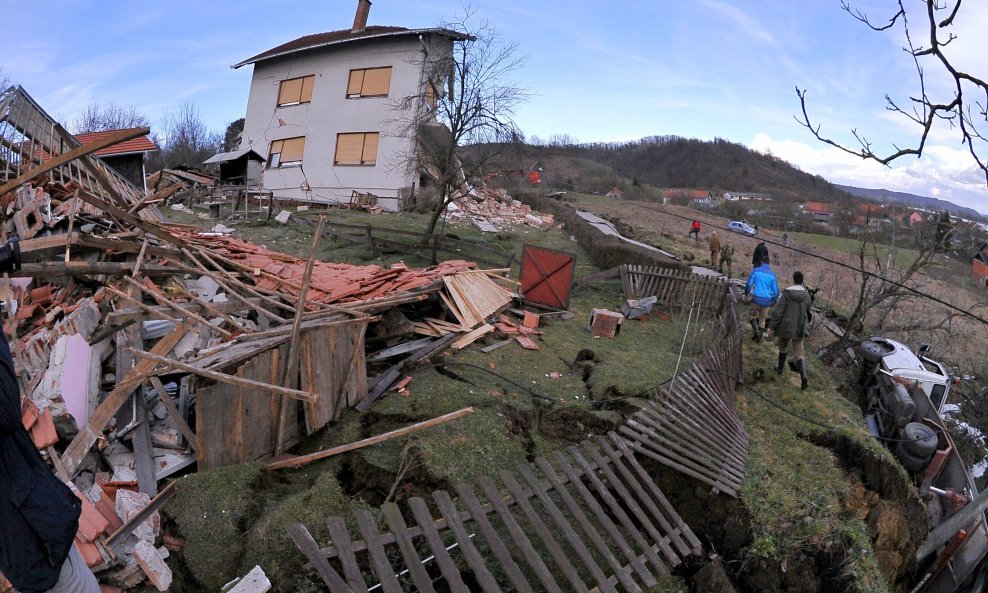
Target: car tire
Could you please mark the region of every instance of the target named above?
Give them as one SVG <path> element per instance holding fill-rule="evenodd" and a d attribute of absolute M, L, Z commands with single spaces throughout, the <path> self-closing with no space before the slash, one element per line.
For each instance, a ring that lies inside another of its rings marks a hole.
<path fill-rule="evenodd" d="M 858 349 L 863 359 L 867 362 L 876 364 L 880 363 L 884 356 L 890 353 L 890 350 L 881 344 L 877 342 L 869 340 L 865 340 L 859 344 Z"/>
<path fill-rule="evenodd" d="M 895 449 L 895 457 L 906 470 L 910 472 L 919 472 L 925 469 L 932 459 L 932 455 L 924 457 L 915 455 L 907 450 L 905 446 L 905 442 L 899 442 Z"/>
<path fill-rule="evenodd" d="M 918 422 L 911 422 L 906 425 L 901 432 L 902 441 L 900 444 L 909 452 L 918 457 L 930 457 L 936 452 L 938 444 L 938 438 L 936 433 L 933 429 L 926 425 Z"/>

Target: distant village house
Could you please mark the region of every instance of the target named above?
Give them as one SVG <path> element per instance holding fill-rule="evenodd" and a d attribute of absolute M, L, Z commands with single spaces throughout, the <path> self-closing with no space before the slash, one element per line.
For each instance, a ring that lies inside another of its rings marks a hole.
<path fill-rule="evenodd" d="M 371 1 L 359 0 L 352 28 L 304 36 L 267 50 L 232 66 L 234 70 L 252 64 L 253 71 L 240 150 L 252 149 L 266 157 L 262 185 L 277 197 L 320 202 L 349 202 L 354 192 L 377 195 L 379 207 L 396 211 L 421 182 L 419 167 L 414 163 L 418 136 L 413 127 L 398 120 L 410 122 L 416 114 L 432 109 L 445 81 L 430 81 L 425 73 L 439 56 L 449 56 L 454 41 L 466 39 L 462 34 L 442 28 L 408 29 L 403 27 L 367 25 Z M 414 97 L 411 113 L 397 110 L 398 102 Z"/>
<path fill-rule="evenodd" d="M 972 258 L 972 278 L 975 285 L 988 289 L 988 242 L 983 242 L 978 251 Z"/>
<path fill-rule="evenodd" d="M 612 187 L 605 195 L 606 197 L 611 198 L 624 198 L 624 191 L 616 187 Z"/>
<path fill-rule="evenodd" d="M 833 218 L 834 210 L 834 206 L 821 202 L 805 202 L 801 207 L 803 212 L 807 214 L 813 222 L 825 224 L 829 224 Z"/>

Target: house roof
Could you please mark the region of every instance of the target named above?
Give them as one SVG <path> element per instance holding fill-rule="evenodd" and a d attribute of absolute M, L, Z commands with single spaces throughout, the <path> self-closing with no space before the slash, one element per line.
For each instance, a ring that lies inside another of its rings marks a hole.
<path fill-rule="evenodd" d="M 263 156 L 252 149 L 251 148 L 228 152 L 222 152 L 215 155 L 206 160 L 203 164 L 212 164 L 233 161 L 247 155 L 248 160 L 253 160 L 263 162 L 266 160 Z"/>
<path fill-rule="evenodd" d="M 803 210 L 817 214 L 832 214 L 832 207 L 828 204 L 821 202 L 807 202 L 803 204 Z"/>
<path fill-rule="evenodd" d="M 99 157 L 110 156 L 116 156 L 139 153 L 150 151 L 157 151 L 158 147 L 146 136 L 139 136 L 139 137 L 128 140 L 97 150 L 94 154 Z M 74 135 L 75 139 L 83 146 L 94 143 L 121 130 L 108 130 L 106 131 L 78 134 Z"/>
<path fill-rule="evenodd" d="M 427 35 L 441 35 L 457 40 L 469 40 L 474 38 L 469 35 L 443 28 L 409 29 L 404 27 L 390 26 L 367 26 L 364 30 L 357 32 L 347 29 L 307 35 L 285 43 L 263 52 L 231 66 L 232 69 L 274 58 L 314 49 L 358 41 L 391 37 Z"/>

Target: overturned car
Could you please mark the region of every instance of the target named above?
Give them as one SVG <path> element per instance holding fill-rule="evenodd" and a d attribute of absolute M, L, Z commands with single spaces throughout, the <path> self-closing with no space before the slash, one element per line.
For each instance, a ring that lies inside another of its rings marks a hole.
<path fill-rule="evenodd" d="M 925 345 L 920 347 L 918 355 L 902 344 L 888 338 L 874 337 L 859 344 L 859 352 L 864 360 L 860 381 L 866 402 L 866 419 L 870 433 L 885 444 L 914 479 L 928 506 L 930 531 L 917 552 L 918 580 L 912 591 L 916 593 L 983 592 L 986 584 L 985 557 L 988 550 L 988 526 L 984 513 L 988 497 L 979 497 L 974 481 L 946 428 L 942 415 L 948 402 L 951 386 L 958 382 L 940 363 L 923 355 L 930 349 Z"/>

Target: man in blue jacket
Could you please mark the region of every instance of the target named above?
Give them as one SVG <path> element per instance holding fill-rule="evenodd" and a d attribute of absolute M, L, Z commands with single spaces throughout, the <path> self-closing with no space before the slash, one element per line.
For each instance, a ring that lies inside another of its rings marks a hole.
<path fill-rule="evenodd" d="M 48 591 L 63 593 L 99 593 L 99 584 L 73 545 L 81 509 L 81 502 L 64 483 L 55 477 L 41 456 L 22 424 L 20 395 L 9 346 L 5 337 L 0 336 L 0 571 L 20 593 L 42 593 Z"/>
<path fill-rule="evenodd" d="M 754 316 L 750 321 L 754 331 L 753 338 L 756 342 L 760 340 L 766 326 L 766 319 L 769 308 L 778 301 L 780 293 L 776 277 L 770 266 L 769 260 L 767 256 L 762 259 L 762 263 L 751 272 L 747 280 L 745 294 L 751 294 Z"/>

